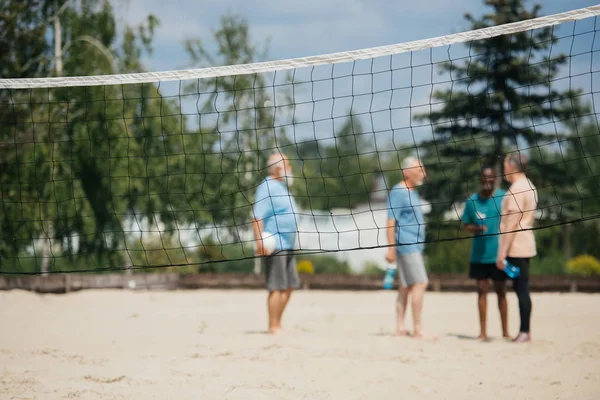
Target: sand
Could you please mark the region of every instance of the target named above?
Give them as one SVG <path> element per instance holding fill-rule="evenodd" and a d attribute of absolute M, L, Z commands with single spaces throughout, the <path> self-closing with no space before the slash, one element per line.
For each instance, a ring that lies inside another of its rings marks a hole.
<path fill-rule="evenodd" d="M 493 340 L 484 342 L 474 340 L 478 327 L 475 293 L 427 293 L 424 320 L 426 328 L 440 337 L 436 343 L 392 337 L 394 325 L 394 292 L 337 292 L 301 291 L 294 294 L 284 321 L 285 335 L 276 337 L 263 334 L 266 322 L 265 293 L 261 291 L 193 291 L 153 292 L 108 290 L 72 293 L 65 295 L 39 295 L 21 291 L 0 292 L 0 399 L 409 399 L 600 399 L 600 296 L 581 294 L 533 294 L 533 344 L 512 344 L 501 339 L 495 296 L 489 295 L 489 330 Z M 511 334 L 518 330 L 518 309 L 514 293 L 509 294 Z"/>

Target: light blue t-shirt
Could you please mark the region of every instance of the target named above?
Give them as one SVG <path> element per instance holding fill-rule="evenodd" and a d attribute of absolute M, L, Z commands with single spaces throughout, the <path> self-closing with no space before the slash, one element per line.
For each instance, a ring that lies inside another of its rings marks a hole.
<path fill-rule="evenodd" d="M 461 219 L 464 224 L 485 225 L 488 229 L 482 234 L 476 234 L 473 239 L 471 254 L 471 263 L 487 263 L 492 264 L 496 262 L 499 242 L 500 224 L 500 219 L 502 207 L 502 201 L 506 191 L 500 189 L 496 189 L 491 197 L 486 199 L 480 197 L 478 193 L 471 195 L 467 200 L 465 204 L 465 208 Z"/>
<path fill-rule="evenodd" d="M 263 221 L 263 232 L 269 233 L 275 235 L 276 241 L 276 250 L 293 250 L 295 243 L 297 231 L 297 218 L 298 212 L 296 203 L 285 184 L 268 176 L 261 183 L 256 190 L 255 199 L 255 203 L 253 208 L 255 219 Z"/>
<path fill-rule="evenodd" d="M 425 231 L 425 222 L 420 199 L 418 193 L 398 184 L 391 189 L 388 202 L 388 219 L 394 219 L 396 222 L 396 249 L 398 254 L 404 254 L 424 251 Z"/>

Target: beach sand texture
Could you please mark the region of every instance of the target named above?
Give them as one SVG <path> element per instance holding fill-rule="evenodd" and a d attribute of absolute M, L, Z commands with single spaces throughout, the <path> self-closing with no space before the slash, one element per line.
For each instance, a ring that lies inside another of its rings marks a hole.
<path fill-rule="evenodd" d="M 479 332 L 475 293 L 426 293 L 424 323 L 426 330 L 439 336 L 436 343 L 393 337 L 395 292 L 301 291 L 294 293 L 284 319 L 285 335 L 271 336 L 263 334 L 266 324 L 266 293 L 262 291 L 205 290 L 152 292 L 120 290 L 91 290 L 61 295 L 42 295 L 21 291 L 0 292 L 0 399 L 393 399 L 591 399 L 600 399 L 600 295 L 544 293 L 533 293 L 532 333 L 534 342 L 530 344 L 513 344 L 502 340 L 495 294 L 490 294 L 488 300 L 488 330 L 492 340 L 484 343 L 473 339 Z M 517 297 L 511 292 L 509 296 L 510 334 L 516 334 L 518 329 Z M 406 326 L 411 327 L 410 310 Z"/>

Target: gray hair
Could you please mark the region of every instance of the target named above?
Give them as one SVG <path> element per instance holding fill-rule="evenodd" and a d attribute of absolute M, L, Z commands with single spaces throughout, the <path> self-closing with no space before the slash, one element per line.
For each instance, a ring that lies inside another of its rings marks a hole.
<path fill-rule="evenodd" d="M 506 156 L 508 161 L 509 162 L 514 166 L 517 172 L 523 172 L 527 169 L 528 163 L 528 157 L 524 154 L 520 153 L 522 152 L 517 151 L 517 152 L 510 153 Z"/>
<path fill-rule="evenodd" d="M 274 175 L 277 171 L 279 168 L 283 168 L 284 166 L 279 164 L 284 162 L 287 158 L 284 154 L 280 153 L 273 153 L 269 158 L 267 162 L 268 171 L 269 175 Z"/>
<path fill-rule="evenodd" d="M 404 159 L 401 164 L 401 169 L 403 170 L 415 167 L 421 165 L 421 162 L 419 158 L 414 156 L 409 156 Z"/>

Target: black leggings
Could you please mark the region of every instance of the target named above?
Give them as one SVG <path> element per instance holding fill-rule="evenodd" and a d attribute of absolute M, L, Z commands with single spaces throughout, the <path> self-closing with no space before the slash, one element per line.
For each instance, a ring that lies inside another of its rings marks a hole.
<path fill-rule="evenodd" d="M 529 288 L 529 258 L 512 258 L 508 257 L 507 261 L 520 268 L 520 276 L 513 280 L 513 288 L 518 297 L 520 316 L 520 332 L 529 333 L 530 329 L 530 322 L 532 305 Z"/>

